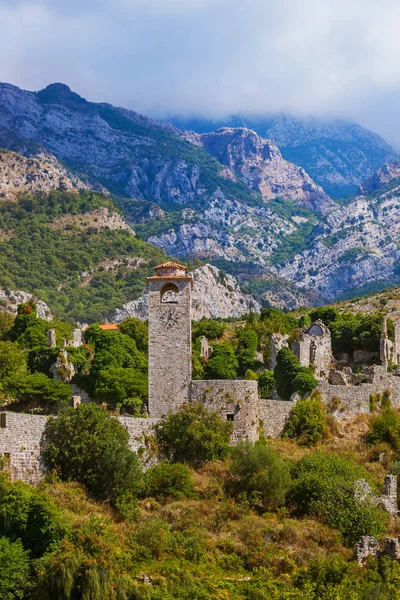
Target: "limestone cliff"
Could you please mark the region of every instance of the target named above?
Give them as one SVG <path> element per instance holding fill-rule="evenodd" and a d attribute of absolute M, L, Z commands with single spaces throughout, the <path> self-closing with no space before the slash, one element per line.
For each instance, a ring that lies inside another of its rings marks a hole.
<path fill-rule="evenodd" d="M 315 184 L 303 169 L 283 159 L 282 155 L 274 141 L 264 139 L 248 128 L 222 128 L 213 132 L 195 136 L 188 136 L 200 145 L 216 158 L 222 164 L 228 168 L 224 175 L 235 179 L 235 175 L 243 180 L 247 187 L 261 193 L 262 197 L 266 201 L 276 197 L 282 197 L 313 210 L 326 213 L 335 208 L 335 204 L 319 186 Z"/>
<path fill-rule="evenodd" d="M 61 189 L 69 191 L 86 189 L 90 186 L 65 168 L 52 156 L 41 153 L 37 156 L 27 158 L 15 152 L 0 150 L 0 199 L 11 200 L 15 200 L 18 194 L 25 192 L 49 192 L 55 189 Z"/>
<path fill-rule="evenodd" d="M 261 309 L 260 305 L 251 295 L 243 293 L 235 277 L 225 274 L 214 266 L 207 264 L 191 272 L 194 282 L 192 293 L 192 319 L 197 320 L 204 318 L 235 318 L 251 312 L 259 313 Z M 110 317 L 110 321 L 118 323 L 128 317 L 135 317 L 143 320 L 148 317 L 148 305 L 147 294 L 144 290 L 140 298 L 125 304 Z"/>
<path fill-rule="evenodd" d="M 54 318 L 47 304 L 40 300 L 37 300 L 32 294 L 19 290 L 4 290 L 0 289 L 0 302 L 1 306 L 0 310 L 5 310 L 15 315 L 17 314 L 18 305 L 25 303 L 31 300 L 35 300 L 37 311 L 37 316 L 42 319 L 50 321 Z"/>

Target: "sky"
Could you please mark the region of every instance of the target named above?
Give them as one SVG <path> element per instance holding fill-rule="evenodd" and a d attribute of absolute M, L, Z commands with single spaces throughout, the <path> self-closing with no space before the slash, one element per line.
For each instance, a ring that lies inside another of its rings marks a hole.
<path fill-rule="evenodd" d="M 350 119 L 376 131 L 400 149 L 400 1 L 394 0 L 0 0 L 0 80 L 31 90 L 38 90 L 55 81 L 63 82 L 88 100 L 109 102 L 158 118 L 176 114 L 205 116 L 217 119 L 235 113 L 266 114 L 276 112 Z"/>

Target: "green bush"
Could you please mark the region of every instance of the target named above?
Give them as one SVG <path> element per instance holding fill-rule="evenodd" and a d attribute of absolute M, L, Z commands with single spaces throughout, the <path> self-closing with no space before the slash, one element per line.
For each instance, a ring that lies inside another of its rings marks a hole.
<path fill-rule="evenodd" d="M 7 377 L 14 376 L 12 375 L 19 376 L 26 374 L 27 366 L 26 355 L 24 351 L 15 344 L 9 341 L 0 341 L 0 381 Z"/>
<path fill-rule="evenodd" d="M 160 448 L 167 458 L 175 462 L 180 462 L 195 466 L 200 465 L 205 462 L 222 458 L 227 454 L 232 430 L 232 423 L 222 420 L 218 413 L 208 411 L 200 404 L 183 404 L 179 411 L 171 413 L 156 426 L 156 438 Z"/>
<path fill-rule="evenodd" d="M 19 376 L 15 375 L 4 380 L 3 383 L 3 390 L 17 402 L 24 405 L 27 404 L 31 408 L 36 407 L 40 407 L 49 412 L 57 411 L 71 403 L 72 399 L 72 390 L 70 386 L 60 381 L 50 378 L 44 374 L 38 372 L 30 375 Z"/>
<path fill-rule="evenodd" d="M 0 537 L 0 600 L 16 600 L 24 598 L 30 582 L 30 566 L 29 553 L 24 550 L 21 541 L 12 542 L 8 539 L 4 537 Z"/>
<path fill-rule="evenodd" d="M 94 347 L 95 354 L 90 373 L 96 377 L 102 370 L 108 370 L 112 368 L 124 368 L 139 369 L 145 373 L 147 366 L 142 354 L 138 351 L 135 341 L 130 337 L 118 331 L 105 331 L 94 325 L 88 328 L 85 332 L 85 340 Z"/>
<path fill-rule="evenodd" d="M 357 480 L 364 479 L 371 484 L 373 490 L 377 492 L 376 484 L 363 468 L 336 454 L 313 453 L 307 455 L 292 467 L 292 483 L 289 496 L 291 501 L 300 513 L 319 516 L 326 523 L 340 530 L 347 545 L 354 545 L 362 535 L 368 535 L 379 536 L 385 529 L 387 517 L 383 510 L 376 506 L 372 498 L 368 497 L 361 499 L 355 496 Z"/>
<path fill-rule="evenodd" d="M 292 382 L 292 388 L 293 392 L 296 392 L 303 398 L 310 395 L 315 388 L 317 387 L 318 383 L 317 379 L 313 375 L 310 370 L 305 367 L 301 367 L 297 374 L 294 378 Z"/>
<path fill-rule="evenodd" d="M 248 441 L 240 441 L 231 451 L 232 462 L 230 470 L 232 477 L 228 485 L 235 497 L 245 497 L 252 505 L 261 507 L 266 510 L 271 510 L 284 505 L 285 497 L 290 485 L 290 475 L 289 468 L 272 448 L 261 444 Z"/>
<path fill-rule="evenodd" d="M 297 439 L 301 445 L 309 446 L 313 445 L 322 439 L 327 430 L 327 419 L 325 407 L 322 402 L 319 394 L 314 397 L 298 401 L 292 409 L 288 419 L 285 424 L 282 434 L 283 438 Z"/>
<path fill-rule="evenodd" d="M 275 383 L 274 375 L 273 371 L 265 370 L 260 373 L 258 377 L 259 389 L 259 394 L 261 398 L 271 398 L 272 394 Z"/>
<path fill-rule="evenodd" d="M 209 378 L 216 379 L 236 379 L 238 367 L 238 362 L 233 349 L 226 344 L 215 345 L 213 353 L 206 366 L 206 371 Z"/>
<path fill-rule="evenodd" d="M 375 417 L 373 417 L 367 437 L 368 443 L 373 444 L 385 442 L 391 445 L 396 452 L 400 452 L 400 416 L 397 410 L 389 407 L 382 410 L 382 412 Z"/>
<path fill-rule="evenodd" d="M 294 392 L 298 392 L 303 396 L 311 393 L 314 388 L 318 385 L 318 381 L 313 376 L 310 370 L 301 366 L 298 359 L 287 346 L 278 351 L 277 362 L 274 371 L 274 377 L 278 394 L 283 400 L 289 400 L 291 396 Z"/>
<path fill-rule="evenodd" d="M 148 380 L 146 375 L 142 372 L 136 369 L 112 368 L 108 370 L 103 370 L 97 375 L 94 391 L 96 396 L 107 403 L 109 409 L 116 409 L 126 411 L 136 415 L 140 415 L 144 405 L 147 403 L 148 391 Z"/>
<path fill-rule="evenodd" d="M 162 463 L 153 467 L 146 472 L 144 478 L 144 489 L 145 495 L 153 497 L 159 500 L 164 500 L 170 497 L 176 499 L 189 498 L 193 495 L 194 487 L 192 476 L 190 470 L 187 466 L 180 463 L 173 464 L 167 463 Z"/>
<path fill-rule="evenodd" d="M 131 337 L 135 341 L 137 349 L 143 353 L 147 353 L 148 349 L 148 322 L 143 322 L 138 319 L 133 317 L 129 317 L 120 323 L 120 332 Z"/>
<path fill-rule="evenodd" d="M 100 499 L 108 499 L 115 503 L 119 496 L 128 493 L 135 495 L 140 487 L 142 479 L 141 469 L 136 454 L 130 450 L 128 431 L 116 419 L 112 417 L 101 407 L 92 402 L 78 407 L 64 410 L 57 419 L 50 419 L 45 426 L 43 445 L 43 457 L 46 467 L 50 470 L 55 469 L 62 480 L 74 480 L 84 484 L 93 495 Z"/>
<path fill-rule="evenodd" d="M 0 536 L 5 535 L 13 541 L 21 539 L 25 549 L 30 551 L 33 558 L 37 558 L 47 551 L 53 545 L 60 541 L 69 532 L 69 525 L 59 508 L 52 499 L 40 491 L 21 482 L 11 483 L 2 475 L 0 479 Z"/>
<path fill-rule="evenodd" d="M 192 329 L 192 335 L 194 340 L 200 337 L 205 336 L 209 340 L 216 340 L 221 338 L 226 328 L 225 323 L 221 323 L 214 320 L 204 318 L 199 321 L 193 322 Z"/>

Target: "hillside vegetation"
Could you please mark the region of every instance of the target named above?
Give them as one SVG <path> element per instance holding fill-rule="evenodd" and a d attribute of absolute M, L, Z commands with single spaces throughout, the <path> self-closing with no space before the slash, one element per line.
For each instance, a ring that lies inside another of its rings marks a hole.
<path fill-rule="evenodd" d="M 91 214 L 99 208 L 108 208 L 111 213 L 119 212 L 112 200 L 105 196 L 84 190 L 79 194 L 57 190 L 47 194 L 21 194 L 16 201 L 0 201 L 0 288 L 29 291 L 50 305 L 53 313 L 72 322 L 78 321 L 85 322 L 101 321 L 117 307 L 139 296 L 145 286 L 146 276 L 152 274 L 155 265 L 165 262 L 166 256 L 161 250 L 136 238 L 129 229 L 116 229 L 95 223 L 99 219 Z M 79 223 L 74 223 L 73 214 L 80 217 Z M 71 215 L 70 223 L 64 219 Z M 87 225 L 83 218 L 87 214 Z"/>

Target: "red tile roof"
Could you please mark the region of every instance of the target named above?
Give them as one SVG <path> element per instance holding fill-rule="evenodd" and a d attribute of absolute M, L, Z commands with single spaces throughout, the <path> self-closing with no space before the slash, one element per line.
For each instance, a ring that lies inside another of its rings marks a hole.
<path fill-rule="evenodd" d="M 155 267 L 155 271 L 156 270 L 164 268 L 170 268 L 181 269 L 187 271 L 187 267 L 183 265 L 176 263 L 172 261 L 168 261 L 168 262 L 162 264 Z"/>
<path fill-rule="evenodd" d="M 100 329 L 101 329 L 105 331 L 118 331 L 120 328 L 118 324 L 101 324 L 99 325 Z"/>

